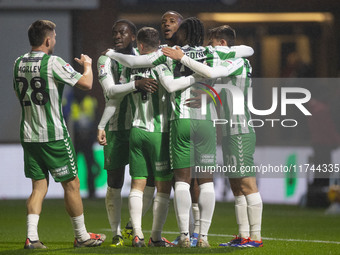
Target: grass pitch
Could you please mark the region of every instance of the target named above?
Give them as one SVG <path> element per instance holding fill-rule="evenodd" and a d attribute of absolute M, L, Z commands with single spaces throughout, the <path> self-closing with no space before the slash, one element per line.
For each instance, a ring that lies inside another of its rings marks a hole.
<path fill-rule="evenodd" d="M 323 209 L 307 209 L 294 206 L 278 205 L 264 205 L 262 231 L 264 247 L 260 248 L 239 248 L 219 247 L 218 243 L 229 241 L 237 231 L 234 212 L 234 207 L 232 203 L 217 203 L 210 232 L 209 240 L 212 247 L 208 249 L 190 248 L 191 249 L 171 248 L 131 248 L 131 241 L 125 241 L 125 246 L 121 248 L 109 247 L 112 236 L 106 214 L 104 199 L 90 200 L 84 200 L 85 219 L 88 231 L 107 234 L 107 239 L 101 247 L 89 248 L 73 248 L 73 233 L 70 220 L 64 208 L 64 201 L 49 199 L 44 202 L 43 209 L 39 224 L 39 238 L 47 246 L 49 250 L 23 250 L 26 233 L 26 209 L 24 200 L 0 200 L 0 254 L 6 255 L 17 254 L 119 254 L 174 254 L 178 253 L 189 254 L 218 254 L 222 253 L 241 254 L 340 254 L 340 216 L 326 216 Z M 171 241 L 176 238 L 178 230 L 173 208 L 171 202 L 168 218 L 164 230 L 164 236 Z M 152 209 L 143 217 L 143 228 L 146 242 L 149 238 L 152 222 Z M 122 226 L 127 222 L 129 217 L 128 213 L 127 200 L 124 198 L 122 214 Z"/>

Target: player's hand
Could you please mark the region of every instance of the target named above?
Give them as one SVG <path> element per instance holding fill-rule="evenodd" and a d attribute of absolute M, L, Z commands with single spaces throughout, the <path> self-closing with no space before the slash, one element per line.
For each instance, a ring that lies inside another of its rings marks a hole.
<path fill-rule="evenodd" d="M 107 145 L 106 134 L 105 130 L 98 129 L 97 134 L 97 140 L 99 144 L 103 146 Z"/>
<path fill-rule="evenodd" d="M 179 46 L 176 46 L 176 49 L 170 48 L 171 47 L 166 47 L 162 48 L 162 51 L 164 55 L 173 59 L 176 60 L 180 61 L 181 59 L 184 55 L 184 54 Z"/>
<path fill-rule="evenodd" d="M 201 106 L 201 96 L 196 96 L 198 97 L 193 97 L 185 100 L 185 105 L 191 108 L 200 108 Z"/>
<path fill-rule="evenodd" d="M 196 90 L 192 90 L 191 92 L 196 96 L 185 100 L 185 105 L 192 108 L 201 108 L 202 103 L 202 99 L 201 98 L 202 94 L 208 94 L 202 90 L 198 89 Z"/>
<path fill-rule="evenodd" d="M 105 56 L 108 51 L 113 50 L 109 48 L 107 49 L 100 54 L 103 55 Z"/>
<path fill-rule="evenodd" d="M 88 55 L 82 54 L 81 53 L 80 59 L 78 58 L 74 58 L 75 61 L 82 66 L 87 65 L 92 65 L 92 60 Z"/>
<path fill-rule="evenodd" d="M 143 79 L 135 81 L 135 86 L 137 90 L 142 90 L 151 93 L 155 93 L 153 92 L 157 91 L 158 87 L 157 81 L 151 78 L 143 78 Z"/>

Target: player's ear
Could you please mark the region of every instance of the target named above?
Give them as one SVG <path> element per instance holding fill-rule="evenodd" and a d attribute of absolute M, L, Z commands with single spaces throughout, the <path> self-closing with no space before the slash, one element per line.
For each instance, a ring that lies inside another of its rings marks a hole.
<path fill-rule="evenodd" d="M 220 39 L 220 45 L 223 46 L 228 46 L 228 44 L 226 40 L 224 39 Z"/>
<path fill-rule="evenodd" d="M 44 43 L 46 47 L 49 47 L 51 44 L 51 38 L 50 37 L 46 37 L 45 42 Z"/>
<path fill-rule="evenodd" d="M 135 41 L 136 40 L 136 36 L 134 35 L 131 36 L 132 41 Z"/>

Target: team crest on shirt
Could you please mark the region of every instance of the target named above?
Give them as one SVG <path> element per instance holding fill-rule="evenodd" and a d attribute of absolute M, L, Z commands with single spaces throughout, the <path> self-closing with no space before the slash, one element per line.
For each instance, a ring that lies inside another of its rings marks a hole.
<path fill-rule="evenodd" d="M 72 66 L 68 63 L 64 65 L 63 68 L 68 72 L 72 74 L 75 72 L 75 71 Z"/>
<path fill-rule="evenodd" d="M 99 75 L 98 73 L 99 77 L 105 77 L 107 74 L 105 70 L 105 65 L 100 65 L 99 70 Z"/>

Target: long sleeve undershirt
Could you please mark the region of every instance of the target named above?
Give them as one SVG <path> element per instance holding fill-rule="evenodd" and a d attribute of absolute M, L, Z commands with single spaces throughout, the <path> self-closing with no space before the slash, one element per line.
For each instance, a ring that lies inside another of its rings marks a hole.
<path fill-rule="evenodd" d="M 209 78 L 215 78 L 224 77 L 228 76 L 244 65 L 244 62 L 242 58 L 231 60 L 227 60 L 228 65 L 224 66 L 220 65 L 220 66 L 213 67 L 213 68 L 194 60 L 184 55 L 181 60 L 182 64 L 188 67 L 198 74 L 204 77 Z"/>

